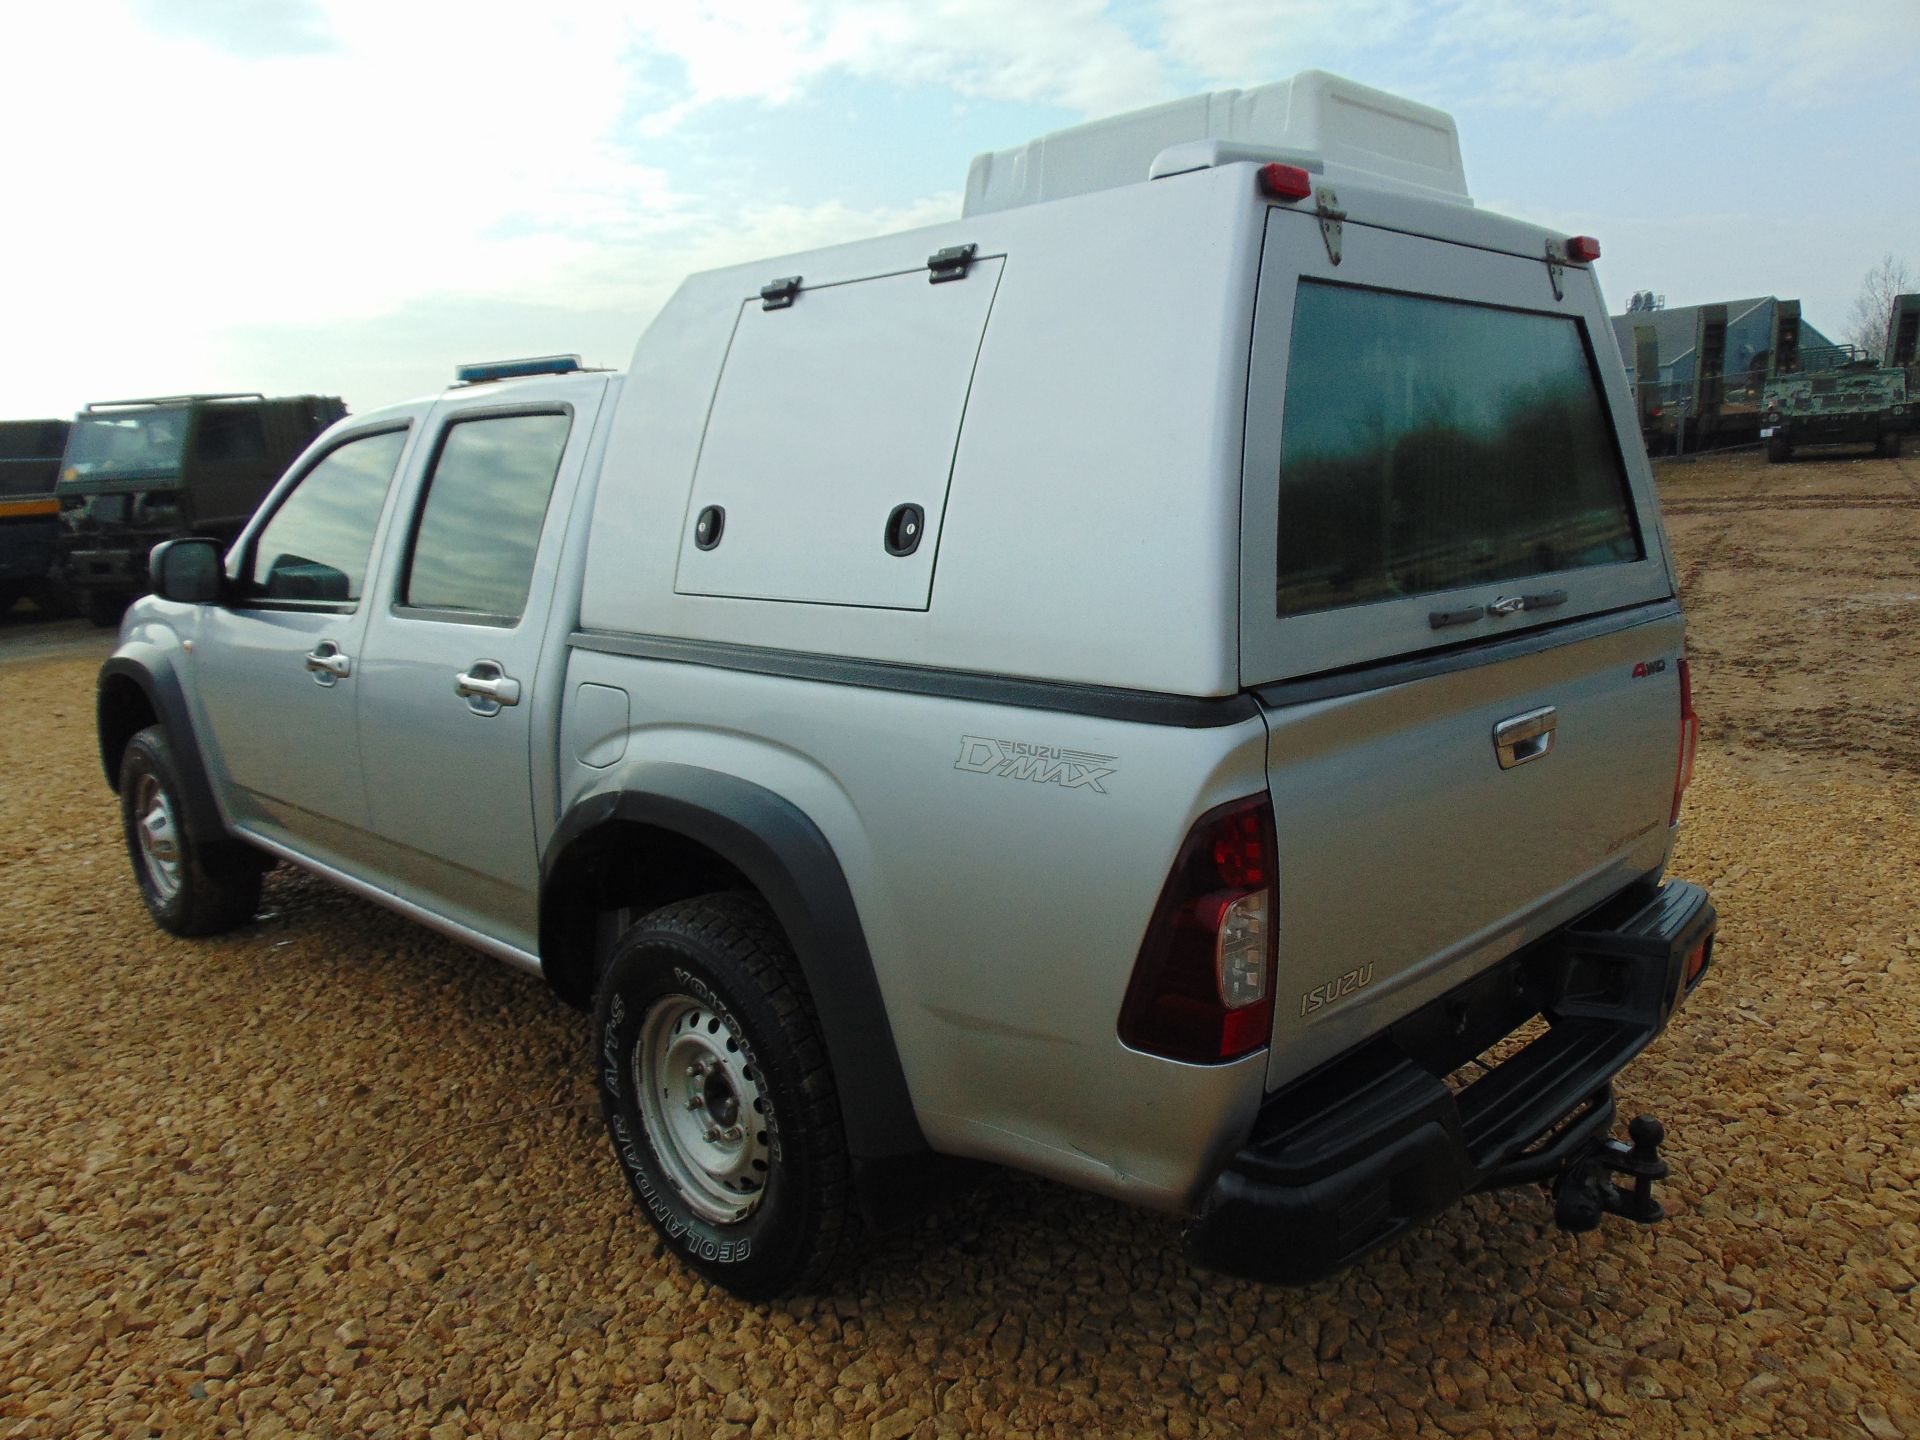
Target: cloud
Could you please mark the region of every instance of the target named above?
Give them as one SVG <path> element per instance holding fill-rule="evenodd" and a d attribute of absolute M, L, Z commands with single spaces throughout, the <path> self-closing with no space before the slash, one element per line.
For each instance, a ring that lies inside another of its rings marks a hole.
<path fill-rule="evenodd" d="M 1355 70 L 1355 77 L 1386 87 L 1402 86 L 1444 102 L 1608 115 L 1651 102 L 1675 111 L 1697 100 L 1735 95 L 1808 97 L 1906 75 L 1915 42 L 1920 42 L 1920 11 L 1908 0 L 1856 0 L 1846 5 L 1755 4 L 1750 0 L 1609 0 L 1545 10 L 1530 0 L 1161 0 L 1158 10 L 1164 56 L 1207 85 L 1256 83 L 1306 67 Z"/>
<path fill-rule="evenodd" d="M 749 100 L 776 105 L 789 103 L 835 75 L 911 87 L 941 87 L 970 98 L 1050 104 L 1090 114 L 1113 112 L 1167 98 L 1170 83 L 1160 60 L 1111 14 L 1106 0 L 850 0 L 798 0 L 775 8 L 759 0 L 716 0 L 709 4 L 652 6 L 635 17 L 636 39 L 649 53 L 680 65 L 685 77 L 681 94 L 647 118 L 647 129 L 658 134 L 714 102 Z"/>
<path fill-rule="evenodd" d="M 1404 57 L 1409 50 L 1424 50 L 1427 42 L 1417 37 L 1420 17 L 1434 7 L 1412 0 L 1163 0 L 1158 7 L 1160 39 L 1168 60 L 1199 80 L 1199 88 L 1243 87 L 1277 79 L 1306 68 L 1332 68 L 1378 47 L 1393 45 Z"/>
<path fill-rule="evenodd" d="M 318 0 L 134 0 L 134 13 L 157 34 L 198 41 L 247 60 L 319 54 L 338 49 L 339 42 Z"/>

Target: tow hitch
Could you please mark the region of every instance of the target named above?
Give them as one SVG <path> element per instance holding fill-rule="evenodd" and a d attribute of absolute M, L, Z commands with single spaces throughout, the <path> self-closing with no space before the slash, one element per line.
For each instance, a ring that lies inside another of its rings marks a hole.
<path fill-rule="evenodd" d="M 1656 1118 L 1642 1113 L 1628 1124 L 1631 1145 L 1612 1139 L 1599 1139 L 1587 1153 L 1572 1161 L 1553 1183 L 1556 1225 L 1563 1230 L 1576 1233 L 1594 1230 L 1606 1214 L 1615 1214 L 1640 1224 L 1653 1224 L 1665 1217 L 1663 1208 L 1653 1194 L 1654 1183 L 1669 1177 L 1669 1165 L 1659 1157 L 1659 1147 L 1665 1139 L 1665 1129 Z M 1611 1177 L 1616 1173 L 1630 1178 L 1631 1186 L 1618 1184 Z"/>

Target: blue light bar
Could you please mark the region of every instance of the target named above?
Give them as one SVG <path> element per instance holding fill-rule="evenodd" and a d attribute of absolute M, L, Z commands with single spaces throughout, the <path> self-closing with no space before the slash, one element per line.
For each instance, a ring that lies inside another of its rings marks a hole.
<path fill-rule="evenodd" d="M 526 376 L 567 374 L 579 371 L 583 368 L 578 354 L 547 356 L 459 366 L 456 372 L 456 384 L 472 384 Z"/>

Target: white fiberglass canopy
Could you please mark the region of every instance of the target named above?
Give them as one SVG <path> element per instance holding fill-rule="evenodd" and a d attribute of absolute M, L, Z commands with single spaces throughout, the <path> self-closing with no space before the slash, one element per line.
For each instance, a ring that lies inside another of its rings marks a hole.
<path fill-rule="evenodd" d="M 1470 205 L 1455 122 L 1446 112 L 1313 69 L 1281 81 L 1251 89 L 1217 91 L 1057 131 L 1017 147 L 976 156 L 970 166 L 963 215 L 970 216 L 1087 193 L 1238 160 L 1283 160 L 1317 170 L 1329 165 L 1380 183 Z"/>

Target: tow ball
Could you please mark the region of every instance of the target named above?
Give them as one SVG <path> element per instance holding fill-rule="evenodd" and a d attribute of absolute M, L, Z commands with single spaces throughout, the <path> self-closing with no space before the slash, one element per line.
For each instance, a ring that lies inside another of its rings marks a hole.
<path fill-rule="evenodd" d="M 1669 1167 L 1658 1153 L 1666 1135 L 1663 1125 L 1651 1115 L 1636 1116 L 1627 1126 L 1631 1145 L 1612 1139 L 1600 1140 L 1589 1152 L 1570 1163 L 1553 1184 L 1556 1226 L 1575 1234 L 1595 1229 L 1606 1214 L 1615 1214 L 1640 1224 L 1652 1224 L 1664 1218 L 1664 1209 L 1653 1194 L 1654 1184 L 1670 1175 Z M 1628 1178 L 1630 1185 L 1618 1184 L 1611 1178 L 1615 1173 Z"/>

